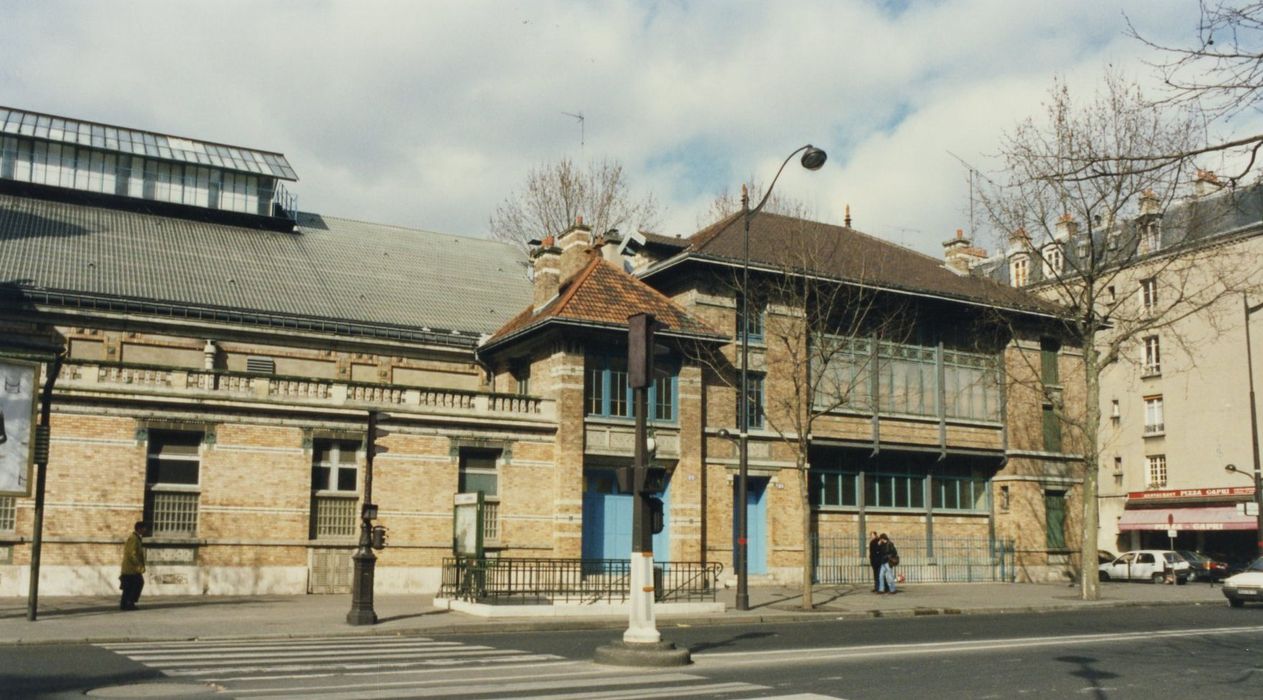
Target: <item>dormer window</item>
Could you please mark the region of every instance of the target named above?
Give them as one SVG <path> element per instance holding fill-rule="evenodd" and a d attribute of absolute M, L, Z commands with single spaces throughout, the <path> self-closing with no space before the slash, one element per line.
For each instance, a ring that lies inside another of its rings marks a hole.
<path fill-rule="evenodd" d="M 1158 251 L 1161 245 L 1160 234 L 1160 226 L 1158 220 L 1154 219 L 1144 223 L 1141 230 L 1140 253 L 1152 253 Z"/>
<path fill-rule="evenodd" d="M 1046 247 L 1043 252 L 1044 270 L 1045 277 L 1054 277 L 1059 275 L 1063 272 L 1064 266 L 1064 253 L 1062 249 L 1059 245 L 1053 244 Z"/>
<path fill-rule="evenodd" d="M 1026 255 L 1018 255 L 1012 259 L 1010 272 L 1011 274 L 1011 284 L 1015 287 L 1023 287 L 1030 283 L 1029 277 L 1030 269 L 1029 260 Z"/>

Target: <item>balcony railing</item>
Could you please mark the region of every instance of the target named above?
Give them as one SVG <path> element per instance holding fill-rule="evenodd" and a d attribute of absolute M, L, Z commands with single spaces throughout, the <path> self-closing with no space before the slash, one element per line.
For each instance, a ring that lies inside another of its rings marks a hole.
<path fill-rule="evenodd" d="M 326 379 L 251 374 L 238 372 L 184 369 L 165 367 L 74 362 L 67 365 L 58 384 L 59 388 L 184 396 L 199 399 L 264 400 L 337 407 L 384 406 L 401 411 L 434 412 L 447 414 L 494 415 L 503 419 L 534 420 L 553 420 L 554 402 L 545 398 L 455 389 L 355 382 Z"/>
<path fill-rule="evenodd" d="M 485 603 L 512 604 L 547 604 L 562 602 L 590 604 L 627 601 L 630 590 L 630 562 L 626 559 L 540 559 L 512 558 L 466 559 L 444 559 L 440 596 Z M 715 601 L 718 578 L 724 568 L 718 563 L 682 562 L 663 562 L 655 564 L 655 598 L 660 602 Z"/>

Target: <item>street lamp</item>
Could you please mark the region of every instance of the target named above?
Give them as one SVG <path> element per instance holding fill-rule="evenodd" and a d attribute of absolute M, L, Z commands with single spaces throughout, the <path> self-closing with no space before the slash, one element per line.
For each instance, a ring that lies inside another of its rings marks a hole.
<path fill-rule="evenodd" d="M 751 218 L 764 207 L 780 175 L 788 163 L 795 155 L 802 153 L 801 164 L 804 168 L 814 171 L 822 167 L 827 157 L 826 152 L 808 144 L 791 152 L 784 160 L 760 201 L 754 208 L 750 208 L 748 194 L 743 186 L 742 204 L 744 215 L 744 249 L 741 292 L 741 354 L 739 408 L 739 467 L 735 513 L 737 536 L 737 542 L 735 566 L 738 578 L 736 604 L 738 610 L 749 610 L 748 575 L 748 529 L 747 506 L 749 410 L 748 383 L 749 324 L 749 289 L 748 282 L 750 263 L 749 240 Z"/>
<path fill-rule="evenodd" d="M 1263 309 L 1263 304 L 1250 306 L 1247 295 L 1243 293 L 1243 316 L 1244 320 L 1247 357 L 1252 445 L 1254 500 L 1258 509 L 1256 513 L 1256 556 L 1263 556 L 1263 476 L 1260 465 L 1259 436 L 1252 364 L 1252 351 L 1249 322 L 1251 314 Z M 1233 465 L 1228 465 L 1225 469 L 1232 472 L 1241 472 Z"/>

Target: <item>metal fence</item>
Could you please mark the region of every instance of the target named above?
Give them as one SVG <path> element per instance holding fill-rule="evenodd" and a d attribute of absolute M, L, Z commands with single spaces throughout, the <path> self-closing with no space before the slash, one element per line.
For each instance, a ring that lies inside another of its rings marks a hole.
<path fill-rule="evenodd" d="M 152 491 L 150 494 L 152 506 L 151 513 L 151 523 L 154 536 L 184 536 L 191 537 L 196 535 L 198 514 L 198 493 Z"/>
<path fill-rule="evenodd" d="M 625 559 L 492 558 L 486 559 L 450 558 L 443 561 L 441 596 L 484 603 L 515 604 L 551 604 L 557 602 L 590 603 L 627 601 L 630 587 L 630 561 Z M 661 562 L 655 564 L 655 599 L 660 602 L 715 601 L 718 577 L 724 568 L 718 563 L 682 562 Z"/>
<path fill-rule="evenodd" d="M 900 562 L 896 570 L 910 583 L 999 582 L 1013 582 L 1016 577 L 1014 544 L 1012 540 L 991 540 L 984 538 L 936 538 L 931 546 L 924 540 L 907 540 L 896 542 Z M 815 581 L 822 584 L 873 583 L 873 573 L 868 557 L 866 544 L 860 544 L 855 537 L 814 537 Z"/>

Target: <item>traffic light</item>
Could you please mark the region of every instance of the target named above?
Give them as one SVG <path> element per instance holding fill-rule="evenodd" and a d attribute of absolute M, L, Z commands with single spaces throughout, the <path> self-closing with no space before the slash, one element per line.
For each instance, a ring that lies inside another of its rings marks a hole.
<path fill-rule="evenodd" d="M 378 411 L 370 411 L 368 417 L 366 441 L 366 459 L 370 464 L 376 455 L 388 452 L 388 448 L 379 444 L 381 439 L 391 434 L 380 426 L 381 423 L 390 419 L 391 415 Z"/>
<path fill-rule="evenodd" d="M 386 527 L 378 525 L 372 528 L 371 533 L 371 545 L 374 550 L 382 550 L 386 545 Z"/>
<path fill-rule="evenodd" d="M 649 497 L 646 499 L 649 510 L 651 529 L 652 534 L 658 534 L 662 532 L 664 528 L 664 504 L 662 500 L 656 497 Z"/>

